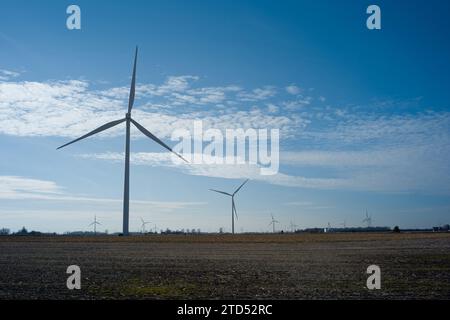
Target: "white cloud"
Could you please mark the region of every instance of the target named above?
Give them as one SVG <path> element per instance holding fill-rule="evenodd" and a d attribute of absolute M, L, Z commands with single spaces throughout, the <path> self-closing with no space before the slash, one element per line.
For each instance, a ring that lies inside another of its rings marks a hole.
<path fill-rule="evenodd" d="M 270 98 L 276 95 L 276 91 L 275 87 L 271 86 L 266 86 L 264 87 L 255 89 L 249 92 L 245 92 L 243 91 L 238 93 L 237 96 L 240 101 L 249 101 L 251 102 L 265 100 Z"/>
<path fill-rule="evenodd" d="M 42 198 L 59 196 L 63 194 L 63 189 L 55 183 L 51 181 L 40 180 L 20 177 L 14 176 L 0 176 L 0 199 L 11 199 Z"/>
<path fill-rule="evenodd" d="M 393 148 L 378 148 L 373 150 L 347 151 L 310 151 L 281 153 L 280 163 L 301 168 L 309 168 L 313 167 L 325 169 L 347 179 L 349 187 L 356 190 L 371 190 L 391 192 L 414 192 L 437 193 L 445 194 L 450 192 L 450 176 L 442 172 L 450 172 L 450 150 L 437 150 L 434 145 L 408 146 Z"/>
<path fill-rule="evenodd" d="M 268 104 L 267 107 L 268 112 L 271 113 L 277 113 L 279 111 L 279 107 L 273 104 Z"/>
<path fill-rule="evenodd" d="M 13 71 L 2 69 L 0 69 L 0 81 L 7 81 L 9 80 L 17 77 L 20 76 L 20 73 Z"/>
<path fill-rule="evenodd" d="M 448 176 L 450 160 L 450 112 L 411 112 L 393 113 L 379 112 L 379 108 L 364 109 L 360 106 L 350 107 L 314 106 L 312 102 L 318 100 L 311 96 L 298 95 L 291 101 L 263 101 L 276 96 L 276 88 L 270 86 L 247 91 L 235 85 L 211 87 L 198 86 L 198 77 L 192 76 L 169 77 L 161 85 L 147 84 L 138 84 L 138 100 L 133 117 L 161 139 L 168 139 L 174 130 L 184 128 L 192 131 L 194 121 L 203 120 L 204 129 L 215 128 L 221 130 L 239 128 L 280 128 L 282 143 L 304 150 L 282 154 L 281 165 L 290 166 L 302 170 L 313 166 L 327 170 L 319 170 L 320 175 L 312 177 L 304 171 L 304 175 L 280 174 L 269 177 L 260 176 L 258 167 L 180 167 L 186 174 L 213 176 L 228 178 L 247 176 L 253 179 L 279 185 L 315 188 L 351 188 L 355 189 L 402 192 L 406 191 L 449 192 L 450 184 Z M 128 88 L 112 88 L 101 91 L 91 89 L 88 81 L 65 81 L 29 82 L 0 82 L 0 133 L 18 136 L 47 136 L 78 137 L 109 121 L 124 117 Z M 168 162 L 155 155 L 145 156 L 141 159 L 133 158 L 145 164 L 171 166 Z M 100 135 L 111 137 L 123 135 L 123 127 L 116 127 Z M 132 133 L 134 138 L 143 136 L 134 129 Z M 198 107 L 191 108 L 191 103 Z"/>
<path fill-rule="evenodd" d="M 338 114 L 331 112 L 328 113 L 329 119 L 333 125 L 315 130 L 311 129 L 302 133 L 303 137 L 310 138 L 324 142 L 337 143 L 341 146 L 346 144 L 353 145 L 366 144 L 388 146 L 429 145 L 431 142 L 439 144 L 440 148 L 446 146 L 445 142 L 450 141 L 450 133 L 448 129 L 450 126 L 450 112 L 425 112 L 413 114 L 407 114 L 395 115 L 359 113 L 348 110 Z"/>
<path fill-rule="evenodd" d="M 108 91 L 100 91 L 90 90 L 88 81 L 72 81 L 46 82 L 0 82 L 0 133 L 19 136 L 51 136 L 78 137 L 107 122 L 124 117 L 126 103 L 122 98 L 127 95 L 126 91 L 118 88 L 114 88 Z M 298 117 L 268 115 L 262 110 L 255 109 L 247 111 L 230 108 L 192 111 L 191 109 L 173 111 L 154 105 L 151 113 L 138 106 L 134 109 L 134 118 L 161 138 L 169 138 L 175 129 L 186 128 L 192 128 L 194 120 L 203 120 L 205 129 L 212 127 L 222 129 L 231 128 L 279 128 L 284 135 L 288 136 L 294 133 L 298 126 L 304 126 L 303 120 Z M 172 90 L 170 96 L 173 102 L 181 104 L 189 103 L 191 98 L 200 103 L 215 103 L 223 101 L 225 92 L 237 92 L 240 88 L 232 86 L 220 88 L 213 88 L 209 87 L 193 90 L 185 94 L 181 92 L 188 90 L 186 82 L 190 77 L 172 78 L 162 87 L 154 90 L 159 93 Z M 116 136 L 122 134 L 121 128 L 117 127 L 104 132 L 102 136 Z"/>
<path fill-rule="evenodd" d="M 199 80 L 199 77 L 193 76 L 169 76 L 164 83 L 160 85 L 148 84 L 137 84 L 136 89 L 136 96 L 138 99 L 147 98 L 161 98 L 167 100 L 166 104 L 173 106 L 217 104 L 221 103 L 227 100 L 227 93 L 235 93 L 242 90 L 240 87 L 232 85 L 220 87 L 193 87 L 193 84 Z M 100 94 L 117 99 L 122 99 L 124 100 L 128 98 L 129 91 L 129 87 L 117 87 L 100 91 Z"/>
<path fill-rule="evenodd" d="M 309 178 L 297 176 L 293 176 L 281 173 L 270 176 L 260 175 L 260 168 L 258 165 L 244 164 L 200 164 L 177 162 L 172 162 L 172 155 L 169 153 L 131 153 L 130 160 L 132 164 L 139 165 L 166 167 L 181 171 L 186 174 L 198 176 L 204 176 L 229 179 L 237 179 L 248 178 L 252 180 L 270 183 L 270 184 L 293 187 L 301 187 L 319 189 L 329 189 L 347 185 L 346 181 L 342 179 L 326 178 Z M 89 154 L 80 155 L 81 158 L 107 160 L 117 162 L 123 162 L 124 157 L 124 153 L 111 153 Z"/>
<path fill-rule="evenodd" d="M 298 95 L 301 91 L 301 90 L 298 86 L 294 85 L 290 85 L 285 88 L 288 93 L 292 95 Z"/>
<path fill-rule="evenodd" d="M 285 100 L 282 104 L 285 108 L 285 109 L 290 111 L 294 111 L 311 104 L 313 98 L 310 96 L 298 96 L 296 100 L 286 101 Z"/>
<path fill-rule="evenodd" d="M 313 177 L 305 177 L 298 175 L 287 174 L 282 172 L 272 176 L 260 175 L 260 166 L 247 164 L 242 165 L 220 164 L 186 164 L 181 162 L 173 163 L 170 153 L 132 153 L 131 162 L 136 165 L 141 165 L 165 167 L 180 171 L 189 175 L 204 176 L 229 179 L 249 178 L 253 180 L 282 186 L 318 189 L 358 190 L 386 192 L 437 192 L 432 190 L 438 188 L 438 193 L 450 193 L 450 176 L 441 174 L 450 170 L 450 166 L 447 161 L 448 157 L 443 159 L 436 156 L 431 149 L 425 148 L 419 149 L 411 148 L 387 150 L 353 151 L 346 152 L 338 151 L 320 151 L 286 152 L 281 153 L 280 161 L 282 166 L 292 166 L 309 173 L 311 167 L 324 169 L 330 174 Z M 123 162 L 124 157 L 123 153 L 102 153 L 100 154 L 85 154 L 80 156 L 84 158 Z"/>
<path fill-rule="evenodd" d="M 347 111 L 339 115 L 329 113 L 329 125 L 303 130 L 300 143 L 312 146 L 316 146 L 316 150 L 306 150 L 299 152 L 287 152 L 281 154 L 280 163 L 307 170 L 314 167 L 347 179 L 354 190 L 373 190 L 385 192 L 418 192 L 428 194 L 450 194 L 450 188 L 450 157 L 450 113 L 444 112 L 425 112 L 413 114 L 382 115 Z"/>
<path fill-rule="evenodd" d="M 57 201 L 65 203 L 69 202 L 84 203 L 95 203 L 109 205 L 116 203 L 121 203 L 123 199 L 101 198 L 88 197 L 81 195 L 69 195 L 64 188 L 52 181 L 42 180 L 16 176 L 0 176 L 0 199 L 7 200 L 44 200 Z M 207 204 L 204 202 L 190 202 L 168 201 L 129 200 L 133 205 L 148 206 L 161 210 L 168 210 L 170 211 L 191 206 L 197 206 Z"/>

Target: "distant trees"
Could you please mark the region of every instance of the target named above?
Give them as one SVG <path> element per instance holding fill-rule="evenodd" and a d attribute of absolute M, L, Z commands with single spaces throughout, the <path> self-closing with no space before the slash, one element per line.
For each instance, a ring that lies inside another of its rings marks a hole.
<path fill-rule="evenodd" d="M 0 235 L 9 235 L 10 233 L 10 229 L 5 228 L 1 228 L 3 229 L 0 229 Z"/>
<path fill-rule="evenodd" d="M 201 230 L 200 228 L 196 229 L 192 228 L 193 229 L 182 229 L 172 230 L 168 228 L 167 227 L 165 231 L 161 230 L 161 234 L 181 234 L 185 235 L 192 234 L 201 234 Z"/>
<path fill-rule="evenodd" d="M 27 229 L 24 227 L 22 229 L 15 233 L 18 235 L 27 235 L 28 233 Z"/>
<path fill-rule="evenodd" d="M 400 233 L 400 228 L 397 226 L 396 225 L 393 229 L 393 232 L 396 233 Z"/>

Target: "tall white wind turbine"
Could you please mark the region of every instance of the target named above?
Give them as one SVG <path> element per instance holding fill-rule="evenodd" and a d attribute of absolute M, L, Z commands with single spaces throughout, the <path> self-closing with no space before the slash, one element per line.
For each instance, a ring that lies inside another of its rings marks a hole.
<path fill-rule="evenodd" d="M 232 201 L 231 220 L 232 218 L 232 234 L 236 233 L 235 232 L 234 229 L 234 221 L 235 217 L 238 218 L 235 204 L 234 197 L 238 192 L 249 180 L 250 179 L 246 179 L 232 194 L 226 192 L 213 189 L 210 189 L 210 192 L 211 191 L 223 194 L 231 197 Z"/>
<path fill-rule="evenodd" d="M 168 146 L 163 142 L 131 117 L 131 113 L 134 103 L 135 98 L 136 76 L 136 71 L 138 48 L 136 47 L 135 55 L 132 78 L 129 96 L 128 107 L 127 113 L 125 114 L 125 118 L 113 121 L 103 125 L 96 129 L 76 139 L 57 148 L 60 149 L 81 140 L 101 132 L 124 122 L 126 122 L 125 158 L 124 190 L 123 203 L 123 235 L 125 236 L 129 235 L 129 179 L 130 157 L 130 129 L 131 123 L 145 135 L 171 152 L 175 154 L 183 160 L 187 162 L 182 156 L 176 153 Z"/>

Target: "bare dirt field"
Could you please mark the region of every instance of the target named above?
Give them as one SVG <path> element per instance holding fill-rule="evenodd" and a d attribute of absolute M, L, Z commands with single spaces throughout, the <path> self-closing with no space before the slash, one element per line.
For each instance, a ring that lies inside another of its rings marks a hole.
<path fill-rule="evenodd" d="M 331 234 L 261 235 L 137 236 L 127 238 L 117 237 L 0 237 L 0 299 L 223 299 L 450 299 L 450 234 L 417 233 L 387 234 Z M 69 265 L 77 265 L 81 267 L 82 281 L 82 290 L 67 290 L 66 285 L 67 276 L 66 270 Z M 370 290 L 366 288 L 367 266 L 377 264 L 381 269 L 381 290 Z"/>

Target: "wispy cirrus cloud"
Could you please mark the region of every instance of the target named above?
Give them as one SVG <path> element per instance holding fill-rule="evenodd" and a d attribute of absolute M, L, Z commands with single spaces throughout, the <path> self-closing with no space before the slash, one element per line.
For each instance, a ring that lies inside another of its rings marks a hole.
<path fill-rule="evenodd" d="M 342 150 L 336 145 L 337 150 L 330 150 L 326 148 L 322 150 L 288 151 L 281 152 L 280 159 L 281 167 L 281 173 L 271 176 L 261 176 L 259 165 L 217 164 L 207 164 L 215 161 L 206 161 L 202 164 L 195 164 L 173 163 L 170 153 L 134 153 L 131 157 L 132 164 L 165 167 L 181 171 L 186 174 L 232 179 L 246 177 L 254 180 L 282 186 L 321 189 L 357 190 L 400 193 L 409 192 L 434 193 L 445 194 L 450 193 L 450 176 L 442 173 L 450 172 L 450 146 L 439 146 L 439 141 L 430 140 L 428 144 L 411 144 L 406 135 L 399 140 L 407 139 L 407 144 L 399 143 L 389 146 L 381 145 L 375 145 L 358 150 L 348 150 L 341 144 Z M 124 158 L 123 153 L 82 154 L 83 158 L 122 162 Z M 311 168 L 318 174 L 311 176 Z M 435 127 L 435 134 L 439 134 L 440 129 Z M 298 174 L 288 173 L 293 171 Z"/>
<path fill-rule="evenodd" d="M 0 81 L 5 81 L 10 80 L 19 76 L 20 76 L 20 73 L 15 71 L 8 70 L 2 69 L 0 69 Z"/>
<path fill-rule="evenodd" d="M 36 179 L 18 176 L 0 176 L 0 199 L 5 200 L 37 200 L 54 201 L 65 203 L 96 203 L 102 205 L 120 204 L 123 199 L 89 197 L 81 195 L 75 195 L 67 193 L 64 188 L 52 181 Z M 131 200 L 131 204 L 142 206 L 152 206 L 152 208 L 171 211 L 188 207 L 205 205 L 205 202 L 162 201 L 135 200 Z"/>
<path fill-rule="evenodd" d="M 150 153 L 142 152 L 140 153 L 132 153 L 130 157 L 131 163 L 135 165 L 141 165 L 157 167 L 166 167 L 174 170 L 178 170 L 185 174 L 197 176 L 204 176 L 229 179 L 237 179 L 248 178 L 252 180 L 283 186 L 311 188 L 318 189 L 331 189 L 347 185 L 346 179 L 326 178 L 310 178 L 279 173 L 271 176 L 260 174 L 260 166 L 255 164 L 226 164 L 223 158 L 223 164 L 214 163 L 213 159 L 208 160 L 201 164 L 189 163 L 184 163 L 180 161 L 175 161 L 170 153 Z M 79 155 L 80 158 L 89 159 L 104 160 L 121 163 L 124 161 L 124 154 L 119 152 L 107 152 L 109 153 L 86 154 Z"/>
<path fill-rule="evenodd" d="M 32 199 L 40 198 L 60 196 L 63 194 L 63 188 L 59 186 L 55 183 L 51 181 L 40 180 L 21 177 L 15 176 L 0 176 L 0 199 L 27 199 L 34 198 Z"/>

